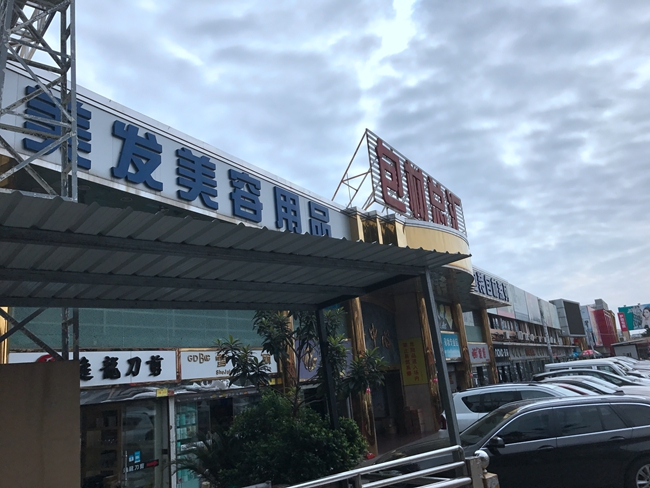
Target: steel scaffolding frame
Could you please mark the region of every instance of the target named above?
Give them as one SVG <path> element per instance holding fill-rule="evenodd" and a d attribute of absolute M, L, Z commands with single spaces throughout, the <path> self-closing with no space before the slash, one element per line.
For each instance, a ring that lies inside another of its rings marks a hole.
<path fill-rule="evenodd" d="M 43 149 L 27 157 L 18 153 L 0 131 L 0 143 L 13 159 L 9 169 L 0 174 L 0 183 L 21 170 L 27 172 L 50 197 L 59 196 L 73 201 L 77 201 L 77 121 L 74 0 L 0 0 L 0 21 L 2 25 L 2 34 L 0 56 L 0 129 L 11 132 L 31 135 L 49 142 Z M 37 86 L 34 91 L 7 106 L 3 105 L 5 76 L 8 60 L 17 63 Z M 56 192 L 45 179 L 36 172 L 30 164 L 47 153 L 57 149 L 60 157 L 60 192 Z M 24 113 L 23 105 L 42 94 L 48 96 L 61 114 L 61 121 Z M 59 20 L 59 46 L 55 49 L 44 39 L 57 16 Z M 57 127 L 58 135 L 25 127 L 27 119 L 43 126 Z M 36 54 L 45 60 L 34 60 Z M 8 123 L 1 119 L 11 116 Z"/>
<path fill-rule="evenodd" d="M 0 20 L 2 28 L 0 55 L 0 130 L 30 135 L 47 141 L 46 147 L 27 157 L 17 152 L 0 131 L 0 144 L 11 157 L 9 168 L 0 174 L 0 183 L 22 170 L 36 181 L 46 194 L 22 191 L 23 193 L 52 198 L 59 197 L 76 202 L 78 196 L 77 175 L 77 114 L 75 45 L 76 41 L 74 0 L 0 0 Z M 3 338 L 7 338 L 19 330 L 56 360 L 69 360 L 70 341 L 69 326 L 73 328 L 73 359 L 79 360 L 79 309 L 62 308 L 61 333 L 61 355 L 24 327 L 45 310 L 41 308 L 20 322 L 0 308 L 0 316 L 7 320 L 10 328 Z M 8 61 L 18 64 L 34 82 L 36 89 L 22 98 L 6 106 L 3 103 L 6 70 Z M 56 191 L 31 165 L 35 160 L 56 149 L 60 157 L 60 192 Z M 44 93 L 61 113 L 60 121 L 24 113 L 24 105 Z M 58 48 L 52 46 L 45 38 L 58 16 L 59 23 Z M 56 135 L 24 126 L 28 120 L 46 127 L 57 127 Z M 45 59 L 35 60 L 34 56 Z"/>

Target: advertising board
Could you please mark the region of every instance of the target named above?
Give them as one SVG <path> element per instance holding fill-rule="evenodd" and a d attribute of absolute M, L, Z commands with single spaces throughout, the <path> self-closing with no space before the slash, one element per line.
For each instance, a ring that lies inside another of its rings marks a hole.
<path fill-rule="evenodd" d="M 650 304 L 638 304 L 634 306 L 619 307 L 618 310 L 619 314 L 623 314 L 625 318 L 625 323 L 629 331 L 630 330 L 638 330 L 650 328 Z"/>
<path fill-rule="evenodd" d="M 454 229 L 466 235 L 465 223 L 462 205 L 460 198 L 417 166 L 384 140 L 367 130 L 366 137 L 372 177 L 373 195 L 374 200 L 400 214 L 409 218 L 430 222 Z"/>

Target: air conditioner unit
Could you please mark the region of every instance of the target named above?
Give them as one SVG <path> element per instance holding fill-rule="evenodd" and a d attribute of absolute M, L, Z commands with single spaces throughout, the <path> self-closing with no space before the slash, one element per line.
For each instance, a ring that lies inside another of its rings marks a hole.
<path fill-rule="evenodd" d="M 526 339 L 527 341 L 531 341 L 533 337 L 533 335 L 528 333 L 526 335 Z"/>
<path fill-rule="evenodd" d="M 524 336 L 523 332 L 521 331 L 517 331 L 517 339 L 519 340 L 523 340 Z"/>

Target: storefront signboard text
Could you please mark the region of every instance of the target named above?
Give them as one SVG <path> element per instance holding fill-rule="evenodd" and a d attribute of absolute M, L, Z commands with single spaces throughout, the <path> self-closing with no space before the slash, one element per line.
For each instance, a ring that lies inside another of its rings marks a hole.
<path fill-rule="evenodd" d="M 214 349 L 206 349 L 202 350 L 180 350 L 180 376 L 181 380 L 209 379 L 227 379 L 232 369 L 232 364 L 228 361 Z M 270 369 L 271 374 L 277 373 L 277 364 L 271 355 L 258 349 L 252 351 L 254 356 L 259 360 L 268 364 Z"/>
<path fill-rule="evenodd" d="M 136 351 L 80 351 L 80 387 L 108 386 L 158 382 L 175 382 L 177 378 L 176 367 L 176 352 L 168 350 L 141 350 Z M 11 353 L 9 357 L 9 363 L 47 362 L 53 359 L 48 353 Z"/>
<path fill-rule="evenodd" d="M 509 350 L 507 347 L 494 346 L 494 350 L 495 358 L 497 361 L 502 360 L 508 360 L 510 359 Z"/>
<path fill-rule="evenodd" d="M 421 338 L 412 338 L 414 339 L 403 340 L 399 342 L 399 346 L 401 362 L 402 376 L 404 386 L 420 384 L 424 384 L 428 382 L 426 368 L 424 360 L 423 346 Z"/>
<path fill-rule="evenodd" d="M 510 302 L 507 283 L 490 276 L 483 272 L 475 269 L 474 272 L 474 277 L 475 291 L 483 295 L 489 296 L 505 302 Z"/>
<path fill-rule="evenodd" d="M 373 197 L 375 201 L 390 208 L 397 213 L 406 217 L 449 227 L 466 235 L 465 224 L 462 205 L 460 198 L 370 131 L 366 131 L 366 136 L 368 147 L 373 186 Z"/>
<path fill-rule="evenodd" d="M 441 333 L 444 353 L 447 361 L 456 361 L 460 360 L 461 356 L 460 344 L 459 337 L 457 333 Z"/>
<path fill-rule="evenodd" d="M 159 207 L 174 206 L 216 218 L 284 231 L 340 238 L 351 238 L 349 222 L 341 206 L 322 198 L 206 144 L 79 87 L 77 113 L 79 178 L 140 197 L 156 201 Z M 61 126 L 42 124 L 33 120 L 25 120 L 24 128 L 52 134 L 51 140 L 28 135 L 2 130 L 3 137 L 21 154 L 30 156 L 44 149 L 60 135 Z M 14 68 L 7 68 L 5 98 L 7 104 L 35 90 L 32 81 Z M 46 95 L 41 93 L 16 110 L 55 121 L 61 118 L 57 105 Z M 57 171 L 60 158 L 58 148 L 54 148 L 33 163 Z"/>
<path fill-rule="evenodd" d="M 471 364 L 482 364 L 489 363 L 490 359 L 488 346 L 484 343 L 468 343 L 468 350 Z"/>

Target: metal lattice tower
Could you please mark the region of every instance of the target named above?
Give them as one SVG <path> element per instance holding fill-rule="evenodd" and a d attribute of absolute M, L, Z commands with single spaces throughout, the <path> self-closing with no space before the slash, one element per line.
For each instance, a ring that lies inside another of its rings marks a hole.
<path fill-rule="evenodd" d="M 0 0 L 0 27 L 2 31 L 0 51 L 0 129 L 7 131 L 35 136 L 46 142 L 43 149 L 27 157 L 18 153 L 0 132 L 0 144 L 10 156 L 6 171 L 0 164 L 0 186 L 13 175 L 19 172 L 25 172 L 52 198 L 59 196 L 77 202 L 77 119 L 74 0 Z M 20 323 L 0 307 L 0 316 L 9 322 L 11 329 L 0 337 L 0 343 L 19 329 L 35 343 L 58 360 L 67 360 L 70 347 L 69 325 L 73 327 L 72 350 L 74 359 L 79 360 L 79 309 L 62 308 L 61 355 L 24 327 L 46 309 L 41 307 Z M 5 86 L 5 77 L 8 61 L 18 65 L 34 83 L 35 89 L 22 98 L 5 106 L 3 98 Z M 56 191 L 30 164 L 53 149 L 60 155 L 60 193 Z M 47 96 L 60 112 L 60 121 L 24 113 L 24 106 L 31 100 L 43 95 Z M 30 127 L 56 127 L 52 133 L 24 127 L 27 120 L 34 123 Z M 45 38 L 56 38 L 55 28 L 58 23 L 58 42 L 49 43 Z"/>
<path fill-rule="evenodd" d="M 47 147 L 28 157 L 21 155 L 0 135 L 0 143 L 12 158 L 8 170 L 0 173 L 0 184 L 19 171 L 26 171 L 50 197 L 58 196 L 77 201 L 77 121 L 74 0 L 0 0 L 0 19 L 2 29 L 0 60 L 0 129 L 35 136 L 48 142 Z M 7 61 L 16 62 L 33 80 L 36 90 L 5 107 L 3 99 Z M 30 164 L 53 149 L 57 149 L 60 156 L 61 189 L 58 194 Z M 28 102 L 42 94 L 48 96 L 61 113 L 60 121 L 29 115 L 18 111 Z M 56 136 L 34 129 L 23 127 L 27 119 L 39 124 L 57 127 Z M 57 22 L 59 28 L 58 45 L 48 43 L 45 38 L 47 32 L 51 38 Z"/>

